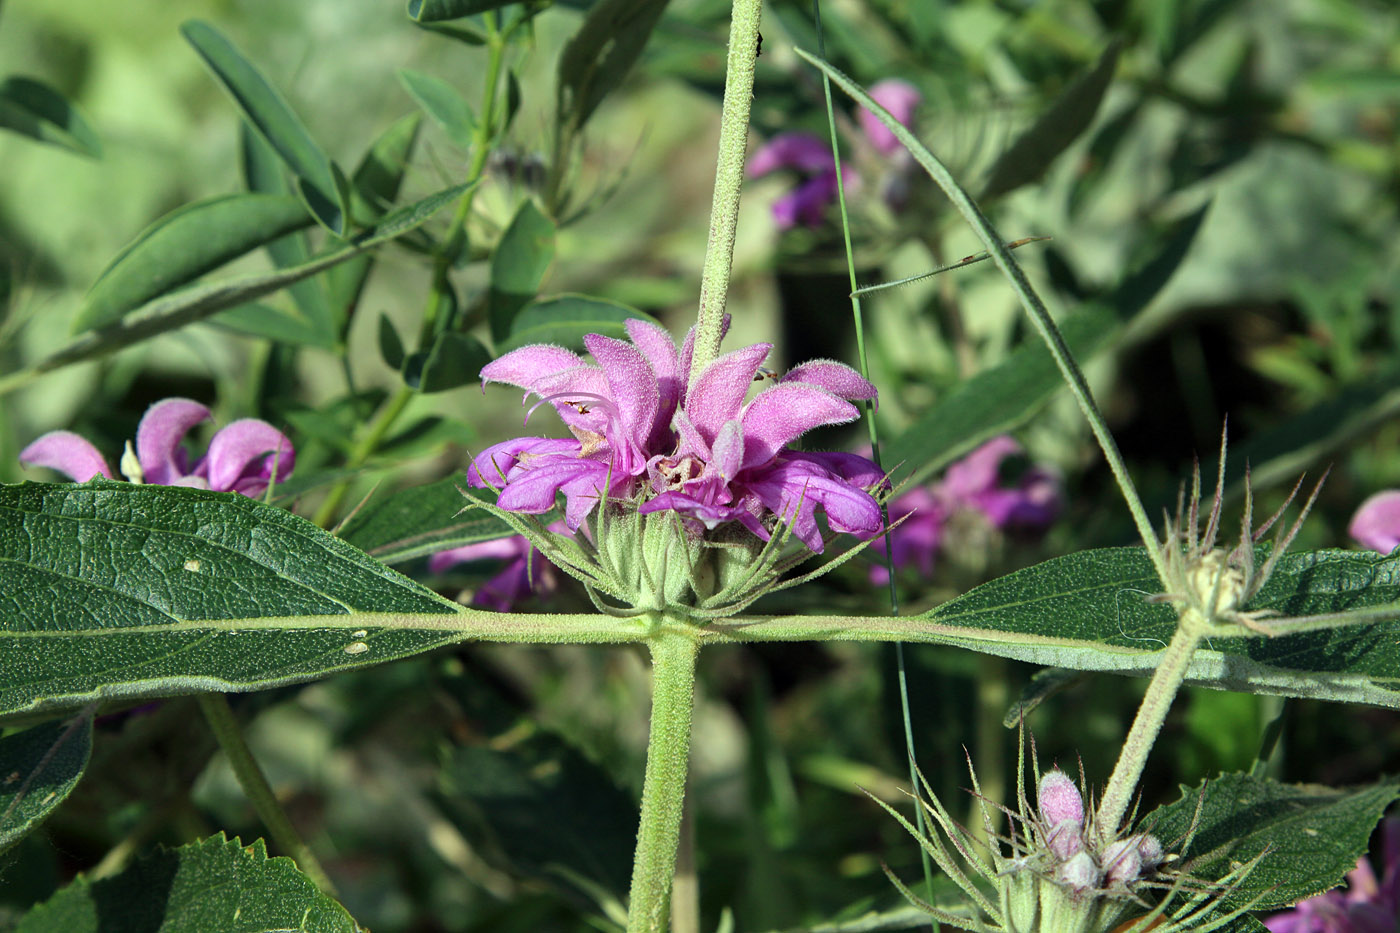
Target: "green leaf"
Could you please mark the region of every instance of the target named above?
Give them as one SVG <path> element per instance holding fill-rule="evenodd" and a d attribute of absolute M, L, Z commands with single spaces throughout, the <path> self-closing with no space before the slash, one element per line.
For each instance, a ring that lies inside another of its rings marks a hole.
<path fill-rule="evenodd" d="M 43 82 L 20 76 L 10 76 L 0 83 L 0 126 L 38 141 L 61 147 L 94 158 L 101 158 L 102 150 L 98 137 L 74 106 L 63 95 Z"/>
<path fill-rule="evenodd" d="M 340 904 L 317 890 L 288 857 L 270 858 L 261 838 L 247 846 L 219 835 L 175 849 L 161 849 L 136 861 L 118 875 L 96 881 L 81 877 L 24 916 L 15 933 L 107 933 L 111 931 L 149 931 L 157 933 L 271 933 L 278 930 L 305 933 L 359 933 L 360 928 Z"/>
<path fill-rule="evenodd" d="M 480 378 L 480 370 L 493 359 L 491 354 L 481 342 L 470 335 L 454 332 L 446 332 L 437 337 L 423 364 L 421 375 L 417 388 L 424 393 L 433 393 L 457 388 L 477 382 Z"/>
<path fill-rule="evenodd" d="M 557 736 L 537 730 L 503 749 L 484 745 L 456 748 L 444 769 L 438 802 L 445 812 L 468 836 L 488 851 L 501 853 L 515 871 L 555 880 L 565 868 L 565 877 L 582 877 L 619 897 L 627 890 L 637 826 L 637 805 L 604 771 Z"/>
<path fill-rule="evenodd" d="M 398 74 L 401 82 L 408 93 L 443 130 L 447 136 L 460 146 L 468 149 L 472 146 L 476 120 L 471 107 L 452 85 L 438 78 L 411 69 L 401 69 Z"/>
<path fill-rule="evenodd" d="M 1182 855 L 1192 877 L 1213 882 L 1229 872 L 1233 863 L 1245 863 L 1262 853 L 1267 853 L 1241 886 L 1228 894 L 1227 903 L 1238 907 L 1253 901 L 1253 910 L 1279 909 L 1336 886 L 1367 850 L 1372 831 L 1391 802 L 1400 797 L 1400 780 L 1392 778 L 1363 788 L 1339 790 L 1317 785 L 1290 785 L 1239 773 L 1223 775 L 1191 790 L 1183 786 L 1181 800 L 1148 813 L 1139 823 L 1168 845 L 1187 836 L 1199 802 L 1202 808 L 1192 844 Z"/>
<path fill-rule="evenodd" d="M 428 23 L 459 18 L 499 8 L 507 5 L 515 0 L 409 0 L 407 8 L 408 16 L 418 23 Z"/>
<path fill-rule="evenodd" d="M 382 358 L 386 364 L 394 370 L 398 370 L 403 364 L 405 353 L 402 341 L 394 325 L 387 314 L 381 313 L 378 328 L 378 344 Z"/>
<path fill-rule="evenodd" d="M 666 7 L 667 0 L 599 0 L 589 11 L 578 31 L 567 43 L 559 58 L 556 115 L 556 126 L 566 150 L 572 137 L 580 130 L 604 98 L 621 84 L 638 58 Z"/>
<path fill-rule="evenodd" d="M 335 348 L 335 335 L 310 321 L 298 311 L 287 310 L 257 302 L 253 302 L 218 314 L 210 322 L 235 332 L 289 344 L 316 347 L 329 350 Z"/>
<path fill-rule="evenodd" d="M 349 216 L 348 185 L 333 162 L 324 154 L 282 96 L 227 38 L 211 25 L 198 19 L 182 24 L 181 32 L 205 61 L 242 111 L 245 117 L 280 157 L 296 177 L 296 189 L 317 221 L 337 236 L 345 236 Z"/>
<path fill-rule="evenodd" d="M 1116 69 L 1121 43 L 1116 40 L 1111 43 L 1091 70 L 1077 78 L 995 162 L 980 197 L 989 198 L 1006 193 L 1038 179 L 1054 159 L 1087 129 L 1094 119 Z"/>
<path fill-rule="evenodd" d="M 301 518 L 233 493 L 104 482 L 95 484 L 32 484 L 0 487 L 0 652 L 5 659 L 5 677 L 0 684 L 0 715 L 71 707 L 96 700 L 252 689 L 294 682 L 421 652 L 454 639 L 441 629 L 469 625 L 459 607 L 394 572 Z M 384 628 L 389 614 L 408 614 L 420 625 L 418 630 Z"/>
<path fill-rule="evenodd" d="M 376 496 L 354 514 L 340 531 L 340 536 L 346 541 L 385 563 L 394 564 L 447 549 L 513 535 L 515 531 L 482 509 L 463 510 L 470 502 L 459 488 L 461 479 L 449 478 L 424 486 L 407 488 L 390 494 Z M 485 490 L 466 490 L 468 496 L 494 502 L 494 496 Z"/>
<path fill-rule="evenodd" d="M 568 294 L 532 302 L 521 310 L 512 323 L 509 337 L 497 346 L 498 354 L 530 344 L 549 343 L 582 350 L 584 335 L 594 333 L 621 338 L 626 336 L 624 321 L 634 318 L 658 324 L 652 316 L 618 302 L 585 296 Z"/>
<path fill-rule="evenodd" d="M 555 248 L 555 227 L 553 222 L 540 211 L 533 201 L 526 199 L 520 206 L 497 246 L 491 260 L 490 310 L 489 314 L 493 340 L 502 340 L 510 333 L 516 313 L 536 296 L 540 283 L 553 259 Z"/>
<path fill-rule="evenodd" d="M 474 183 L 455 186 L 388 214 L 377 226 L 354 236 L 347 246 L 295 268 L 231 279 L 188 288 L 149 302 L 125 320 L 84 336 L 44 360 L 22 376 L 30 377 L 81 361 L 102 356 L 146 339 L 204 319 L 218 312 L 255 300 L 338 264 L 362 255 L 367 250 L 417 228 L 439 210 L 473 187 Z M 16 379 L 7 384 L 0 378 L 0 393 L 21 384 L 22 380 Z"/>
<path fill-rule="evenodd" d="M 183 206 L 156 221 L 120 252 L 95 283 L 75 315 L 72 327 L 75 334 L 111 324 L 145 303 L 190 282 L 225 263 L 313 222 L 297 198 L 257 193 L 242 193 L 217 197 Z"/>
<path fill-rule="evenodd" d="M 70 723 L 47 723 L 0 739 L 0 852 L 4 851 L 39 825 L 69 794 L 81 778 L 88 764 L 92 741 L 92 716 L 84 713 Z"/>

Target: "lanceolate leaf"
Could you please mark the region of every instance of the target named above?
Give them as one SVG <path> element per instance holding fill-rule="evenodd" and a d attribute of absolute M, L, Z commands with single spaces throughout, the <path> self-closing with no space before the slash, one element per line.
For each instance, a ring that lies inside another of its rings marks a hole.
<path fill-rule="evenodd" d="M 583 337 L 590 332 L 624 339 L 626 334 L 624 321 L 634 318 L 656 323 L 650 315 L 617 302 L 580 295 L 563 295 L 534 302 L 522 309 L 514 319 L 510 336 L 497 347 L 499 354 L 525 345 L 544 343 L 560 345 L 578 350 L 583 349 Z"/>
<path fill-rule="evenodd" d="M 589 11 L 579 30 L 566 45 L 559 59 L 556 121 L 562 138 L 566 140 L 581 128 L 604 98 L 620 85 L 638 58 L 665 8 L 668 0 L 599 0 Z"/>
<path fill-rule="evenodd" d="M 409 0 L 407 7 L 408 15 L 417 22 L 428 23 L 459 18 L 505 6 L 513 0 Z"/>
<path fill-rule="evenodd" d="M 304 680 L 414 654 L 461 640 L 628 642 L 642 638 L 640 626 L 610 625 L 597 615 L 519 615 L 469 610 L 440 597 L 301 518 L 238 495 L 186 488 L 98 482 L 87 484 L 25 484 L 0 487 L 0 716 L 83 705 L 93 700 L 255 689 Z"/>
<path fill-rule="evenodd" d="M 356 512 L 341 531 L 342 538 L 379 560 L 392 564 L 451 548 L 507 536 L 515 533 L 508 526 L 481 509 L 461 510 L 471 502 L 459 489 L 464 483 L 455 477 L 431 484 L 378 495 Z M 490 493 L 480 490 L 469 490 L 471 497 L 494 501 Z"/>
<path fill-rule="evenodd" d="M 1200 817 L 1190 846 L 1180 855 L 1192 875 L 1204 881 L 1215 881 L 1230 871 L 1233 863 L 1246 863 L 1262 852 L 1264 857 L 1239 888 L 1231 892 L 1227 902 L 1239 906 L 1253 901 L 1255 910 L 1277 909 L 1336 886 L 1367 850 L 1371 833 L 1389 804 L 1400 796 L 1400 780 L 1391 779 L 1366 787 L 1344 791 L 1316 785 L 1288 785 L 1244 774 L 1227 774 L 1191 789 L 1183 787 L 1181 800 L 1148 813 L 1139 824 L 1155 833 L 1169 847 L 1186 837 L 1200 803 Z"/>
<path fill-rule="evenodd" d="M 99 139 L 81 115 L 65 97 L 46 84 L 31 78 L 12 76 L 0 83 L 0 126 L 39 141 L 59 146 L 95 158 L 101 158 L 102 152 Z"/>
<path fill-rule="evenodd" d="M 296 176 L 298 189 L 316 219 L 338 236 L 345 236 L 349 220 L 348 186 L 333 162 L 322 151 L 285 100 L 257 69 L 225 36 L 208 23 L 192 19 L 181 26 L 181 32 L 205 61 L 232 97 L 250 123 L 264 138 Z"/>
<path fill-rule="evenodd" d="M 0 739 L 0 853 L 38 826 L 67 797 L 84 773 L 90 756 L 92 737 L 92 718 L 89 712 L 68 723 L 49 723 Z"/>
<path fill-rule="evenodd" d="M 187 205 L 157 220 L 119 254 L 97 280 L 75 316 L 72 329 L 75 334 L 110 324 L 147 302 L 192 281 L 227 262 L 312 223 L 312 218 L 297 198 L 261 193 L 244 193 L 217 197 Z"/>
<path fill-rule="evenodd" d="M 470 106 L 453 86 L 439 78 L 410 69 L 402 69 L 399 73 L 400 80 L 406 90 L 426 113 L 439 125 L 452 141 L 465 149 L 471 146 L 476 120 Z"/>
<path fill-rule="evenodd" d="M 269 858 L 262 839 L 245 846 L 236 838 L 229 840 L 220 834 L 199 842 L 144 856 L 117 875 L 97 881 L 80 878 L 25 915 L 16 933 L 105 933 L 118 930 L 169 933 L 271 933 L 276 930 L 304 933 L 358 933 L 361 929 L 341 904 L 320 893 L 289 857 Z"/>
<path fill-rule="evenodd" d="M 1082 551 L 1000 577 L 921 615 L 907 618 L 810 616 L 730 621 L 713 625 L 705 633 L 715 641 L 837 639 L 944 643 L 1051 667 L 1144 675 L 1152 674 L 1175 627 L 1175 611 L 1167 604 L 1147 601 L 1162 589 L 1144 550 L 1138 547 Z M 1400 621 L 1382 621 L 1297 634 L 1213 639 L 1197 651 L 1187 676 L 1190 683 L 1227 690 L 1308 697 L 1400 707 Z M 1286 617 L 1388 607 L 1400 600 L 1400 559 L 1363 552 L 1323 550 L 1291 554 L 1282 559 L 1264 590 L 1246 609 L 1271 609 Z"/>
<path fill-rule="evenodd" d="M 1096 113 L 1114 74 L 1121 45 L 1116 41 L 1106 49 L 1093 69 L 1077 78 L 1026 131 L 993 165 L 981 196 L 989 198 L 1011 191 L 1040 177 L 1054 159 L 1088 128 Z"/>
<path fill-rule="evenodd" d="M 246 276 L 189 288 L 149 302 L 131 315 L 131 319 L 103 328 L 81 338 L 37 365 L 33 372 L 42 373 L 84 360 L 98 357 L 148 338 L 204 319 L 218 312 L 262 297 L 338 264 L 359 256 L 371 248 L 417 228 L 439 210 L 473 186 L 467 184 L 453 187 L 395 211 L 387 216 L 376 226 L 352 238 L 350 245 L 294 268 Z"/>
<path fill-rule="evenodd" d="M 529 200 L 525 200 L 520 206 L 493 253 L 491 262 L 490 321 L 493 339 L 500 340 L 510 333 L 515 316 L 523 306 L 533 299 L 554 255 L 555 225 Z"/>

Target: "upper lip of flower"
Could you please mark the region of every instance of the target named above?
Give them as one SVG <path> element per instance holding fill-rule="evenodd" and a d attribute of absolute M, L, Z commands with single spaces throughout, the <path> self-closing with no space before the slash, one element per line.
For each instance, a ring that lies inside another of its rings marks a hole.
<path fill-rule="evenodd" d="M 172 398 L 155 403 L 145 412 L 138 427 L 135 447 L 140 481 L 158 485 L 190 485 L 257 496 L 271 482 L 282 482 L 293 470 L 296 455 L 289 439 L 264 421 L 246 418 L 232 422 L 214 434 L 206 454 L 190 466 L 181 442 L 189 430 L 212 415 L 206 406 L 188 399 Z M 104 458 L 89 441 L 70 431 L 54 431 L 40 437 L 25 448 L 18 458 L 25 464 L 49 467 L 83 483 L 97 476 L 114 478 Z"/>
<path fill-rule="evenodd" d="M 852 401 L 876 399 L 876 388 L 847 365 L 822 359 L 798 366 L 746 402 L 746 397 L 773 346 L 764 342 L 733 351 L 708 364 L 688 390 L 685 381 L 695 336 L 689 334 L 679 353 L 667 332 L 648 322 L 630 318 L 625 324 L 631 342 L 592 334 L 584 338 L 596 366 L 566 349 L 545 345 L 520 347 L 482 368 L 482 381 L 512 384 L 552 405 L 576 436 L 573 440 L 517 438 L 484 451 L 467 475 L 471 485 L 502 487 L 498 503 L 507 510 L 538 513 L 551 509 L 556 492 L 566 495 L 566 523 L 575 528 L 604 494 L 627 499 L 639 493 L 652 498 L 640 508 L 643 513 L 669 507 L 706 523 L 736 519 L 764 538 L 767 534 L 758 517 L 769 510 L 791 525 L 794 533 L 815 552 L 823 548 L 813 511 L 821 504 L 833 529 L 869 535 L 880 530 L 879 506 L 865 488 L 884 480 L 875 465 L 853 455 L 797 454 L 786 446 L 814 427 L 853 421 L 860 413 Z"/>

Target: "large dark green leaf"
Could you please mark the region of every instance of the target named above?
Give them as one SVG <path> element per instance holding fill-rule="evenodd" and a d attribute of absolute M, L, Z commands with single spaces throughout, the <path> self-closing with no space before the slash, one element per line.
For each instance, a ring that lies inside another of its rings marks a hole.
<path fill-rule="evenodd" d="M 526 199 L 520 206 L 493 253 L 491 263 L 490 309 L 489 314 L 493 339 L 502 340 L 510 333 L 515 316 L 526 304 L 535 298 L 540 284 L 554 256 L 555 246 L 555 227 L 553 222 L 540 211 L 533 201 Z"/>
<path fill-rule="evenodd" d="M 469 626 L 457 607 L 295 515 L 232 493 L 103 482 L 89 485 L 28 483 L 0 488 L 0 714 L 67 707 L 99 699 L 250 689 L 301 680 L 423 651 L 452 639 L 437 627 Z M 385 630 L 386 614 L 406 614 L 421 622 L 420 630 Z"/>
<path fill-rule="evenodd" d="M 989 198 L 1011 191 L 1040 177 L 1058 155 L 1088 128 L 1097 112 L 1115 71 L 1121 46 L 1116 40 L 1109 45 L 1093 68 L 1075 80 L 993 164 L 981 196 Z"/>
<path fill-rule="evenodd" d="M 1316 785 L 1290 785 L 1244 774 L 1229 774 L 1204 782 L 1204 798 L 1201 786 L 1184 788 L 1181 800 L 1147 814 L 1139 825 L 1152 830 L 1168 847 L 1186 837 L 1200 803 L 1200 816 L 1191 845 L 1181 854 L 1193 877 L 1214 882 L 1230 871 L 1233 863 L 1246 863 L 1262 852 L 1267 853 L 1241 886 L 1229 894 L 1227 903 L 1241 905 L 1252 902 L 1255 909 L 1268 910 L 1286 906 L 1335 886 L 1366 851 L 1372 831 L 1390 803 L 1400 796 L 1400 780 L 1390 779 L 1362 788 L 1342 790 Z"/>
<path fill-rule="evenodd" d="M 82 877 L 24 916 L 16 933 L 115 933 L 121 931 L 160 933 L 272 933 L 277 930 L 304 933 L 359 933 L 360 928 L 340 904 L 318 891 L 288 857 L 270 858 L 261 839 L 245 847 L 237 838 L 230 840 L 220 834 L 199 842 L 145 856 L 115 876 L 95 882 Z"/>
<path fill-rule="evenodd" d="M 181 32 L 208 65 L 242 111 L 244 116 L 276 152 L 296 177 L 298 191 L 317 220 L 338 236 L 345 236 L 349 219 L 348 185 L 339 170 L 320 148 L 285 100 L 258 70 L 229 40 L 210 24 L 192 19 L 181 26 Z"/>
<path fill-rule="evenodd" d="M 666 6 L 667 0 L 599 0 L 589 11 L 578 31 L 566 45 L 559 58 L 556 123 L 562 138 L 567 141 L 583 126 L 603 99 L 620 85 L 640 55 Z"/>
<path fill-rule="evenodd" d="M 492 360 L 491 354 L 479 340 L 471 335 L 449 331 L 438 336 L 423 361 L 420 377 L 416 386 L 423 394 L 444 391 L 479 382 L 481 369 Z"/>
<path fill-rule="evenodd" d="M 470 502 L 459 490 L 462 480 L 449 478 L 424 486 L 414 487 L 374 497 L 349 520 L 341 531 L 342 538 L 379 560 L 392 564 L 451 548 L 515 534 L 507 525 L 480 509 L 461 511 Z M 470 490 L 470 495 L 491 501 L 493 497 L 486 491 Z"/>
<path fill-rule="evenodd" d="M 11 76 L 0 83 L 0 126 L 39 141 L 63 147 L 94 158 L 101 158 L 102 152 L 99 139 L 74 106 L 61 94 L 43 82 L 20 76 Z"/>
<path fill-rule="evenodd" d="M 79 333 L 109 324 L 149 301 L 190 282 L 229 261 L 312 223 L 311 217 L 297 198 L 259 193 L 239 193 L 188 204 L 157 220 L 119 253 L 93 286 L 73 319 L 72 332 Z"/>
<path fill-rule="evenodd" d="M 92 720 L 90 713 L 82 715 L 70 723 L 48 723 L 0 739 L 0 852 L 4 851 L 36 827 L 67 797 L 83 775 L 91 752 Z"/>
<path fill-rule="evenodd" d="M 562 295 L 533 302 L 522 309 L 513 321 L 509 337 L 498 345 L 498 352 L 502 353 L 530 344 L 548 343 L 582 350 L 584 336 L 593 333 L 625 339 L 625 321 L 634 318 L 657 323 L 650 315 L 617 302 L 580 295 Z"/>

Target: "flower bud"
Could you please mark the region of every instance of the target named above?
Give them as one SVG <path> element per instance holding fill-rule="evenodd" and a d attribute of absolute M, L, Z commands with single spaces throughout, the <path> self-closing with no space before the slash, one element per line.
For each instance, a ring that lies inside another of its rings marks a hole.
<path fill-rule="evenodd" d="M 1063 821 L 1071 821 L 1082 824 L 1084 817 L 1084 809 L 1082 796 L 1072 780 L 1061 770 L 1054 768 L 1042 776 L 1038 786 L 1037 798 L 1042 818 L 1050 827 L 1058 827 Z"/>
<path fill-rule="evenodd" d="M 1129 837 L 1111 843 L 1105 847 L 1101 855 L 1103 867 L 1109 884 L 1117 886 L 1126 886 L 1137 880 L 1142 871 L 1142 861 L 1139 850 L 1139 837 Z"/>
<path fill-rule="evenodd" d="M 1078 894 L 1096 889 L 1102 879 L 1102 872 L 1092 857 L 1086 852 L 1082 851 L 1057 866 L 1054 877 L 1056 882 Z"/>
<path fill-rule="evenodd" d="M 1160 841 L 1155 836 L 1148 834 L 1141 834 L 1132 838 L 1137 840 L 1137 850 L 1144 871 L 1154 871 L 1164 860 L 1164 851 Z"/>
<path fill-rule="evenodd" d="M 1074 820 L 1063 820 L 1053 826 L 1048 835 L 1046 841 L 1047 848 L 1053 853 L 1057 860 L 1063 861 L 1079 853 L 1083 847 L 1082 822 Z"/>

